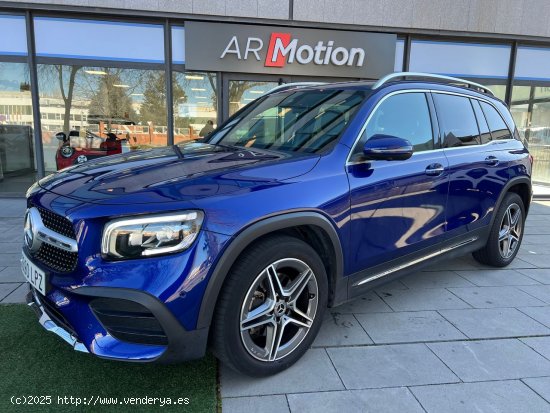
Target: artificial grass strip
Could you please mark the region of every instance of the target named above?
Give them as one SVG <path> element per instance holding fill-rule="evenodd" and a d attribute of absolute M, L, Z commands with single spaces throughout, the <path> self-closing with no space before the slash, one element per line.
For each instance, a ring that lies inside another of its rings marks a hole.
<path fill-rule="evenodd" d="M 76 352 L 57 336 L 44 330 L 38 323 L 33 311 L 25 305 L 0 305 L 0 412 L 55 412 L 96 411 L 115 412 L 130 411 L 135 412 L 170 411 L 187 412 L 215 412 L 217 407 L 216 380 L 216 362 L 213 356 L 209 355 L 203 359 L 179 365 L 165 365 L 130 363 L 103 360 L 89 354 Z M 59 395 L 89 400 L 96 397 L 117 398 L 117 405 L 95 405 L 58 404 Z M 188 404 L 173 405 L 125 404 L 124 398 L 143 398 L 147 396 L 173 400 L 188 398 Z M 10 400 L 14 396 L 22 397 L 51 395 L 51 405 L 13 405 Z"/>

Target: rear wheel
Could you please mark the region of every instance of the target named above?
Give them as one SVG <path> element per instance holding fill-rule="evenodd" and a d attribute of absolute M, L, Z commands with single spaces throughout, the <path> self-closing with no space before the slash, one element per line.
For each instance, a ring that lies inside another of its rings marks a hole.
<path fill-rule="evenodd" d="M 524 232 L 525 211 L 522 199 L 517 193 L 508 193 L 503 200 L 495 218 L 486 246 L 482 249 L 473 253 L 474 258 L 479 262 L 483 264 L 498 267 L 504 267 L 508 265 L 512 262 L 519 250 Z"/>
<path fill-rule="evenodd" d="M 235 370 L 251 376 L 265 376 L 274 374 L 287 368 L 299 359 L 307 350 L 318 332 L 327 303 L 328 283 L 323 263 L 316 252 L 305 242 L 289 236 L 276 236 L 266 239 L 245 251 L 237 261 L 229 274 L 216 310 L 214 329 L 214 350 L 219 359 Z"/>

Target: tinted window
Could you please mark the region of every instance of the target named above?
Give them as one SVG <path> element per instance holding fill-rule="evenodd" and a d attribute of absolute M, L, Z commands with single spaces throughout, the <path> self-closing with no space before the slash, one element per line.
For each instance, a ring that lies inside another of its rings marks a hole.
<path fill-rule="evenodd" d="M 483 144 L 488 143 L 491 139 L 491 134 L 485 117 L 481 109 L 479 101 L 472 99 L 471 101 L 474 109 L 478 124 L 481 138 L 481 143 Z"/>
<path fill-rule="evenodd" d="M 479 133 L 472 106 L 469 99 L 461 96 L 434 93 L 434 97 L 438 118 L 442 132 L 443 140 L 443 147 L 454 147 L 470 145 L 475 145 L 480 143 Z"/>
<path fill-rule="evenodd" d="M 295 152 L 320 152 L 334 144 L 349 122 L 368 93 L 364 91 L 326 89 L 324 90 L 304 90 L 276 93 L 251 104 L 249 108 L 217 130 L 212 134 L 209 142 L 222 145 Z"/>
<path fill-rule="evenodd" d="M 495 108 L 488 104 L 484 102 L 480 102 L 488 123 L 493 137 L 493 139 L 507 139 L 511 138 L 511 134 L 506 124 Z"/>
<path fill-rule="evenodd" d="M 362 147 L 366 141 L 376 135 L 388 135 L 406 139 L 413 144 L 415 152 L 433 149 L 432 128 L 429 110 L 425 94 L 421 93 L 402 93 L 388 98 L 382 102 L 370 119 L 363 135 L 358 151 L 362 151 Z"/>

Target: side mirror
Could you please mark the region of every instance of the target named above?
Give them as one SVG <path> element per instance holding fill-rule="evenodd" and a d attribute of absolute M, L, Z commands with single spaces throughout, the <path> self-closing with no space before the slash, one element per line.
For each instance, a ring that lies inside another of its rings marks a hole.
<path fill-rule="evenodd" d="M 379 134 L 371 137 L 365 144 L 363 151 L 365 158 L 369 160 L 386 160 L 390 161 L 399 160 L 405 160 L 410 158 L 413 153 L 413 146 L 408 140 L 388 135 Z"/>
<path fill-rule="evenodd" d="M 57 139 L 63 142 L 66 142 L 67 138 L 66 134 L 63 132 L 59 132 L 55 134 L 56 139 Z"/>

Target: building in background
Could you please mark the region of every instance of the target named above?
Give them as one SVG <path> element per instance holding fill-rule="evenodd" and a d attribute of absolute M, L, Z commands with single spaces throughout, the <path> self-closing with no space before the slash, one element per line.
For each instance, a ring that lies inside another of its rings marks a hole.
<path fill-rule="evenodd" d="M 120 141 L 122 152 L 194 140 L 208 132 L 210 120 L 215 127 L 240 108 L 281 83 L 300 81 L 340 81 L 377 78 L 389 72 L 406 70 L 458 76 L 487 85 L 510 106 L 521 133 L 529 142 L 535 161 L 533 177 L 539 194 L 550 193 L 550 116 L 550 27 L 545 16 L 550 16 L 550 3 L 544 0 L 458 1 L 436 0 L 282 0 L 275 2 L 264 0 L 154 0 L 149 3 L 117 0 L 107 3 L 99 0 L 54 0 L 48 4 L 23 1 L 0 2 L 0 196 L 22 194 L 35 179 L 57 170 L 60 158 L 69 154 L 72 163 L 109 153 L 107 140 Z"/>

